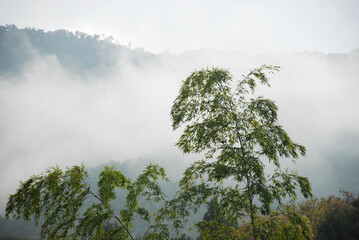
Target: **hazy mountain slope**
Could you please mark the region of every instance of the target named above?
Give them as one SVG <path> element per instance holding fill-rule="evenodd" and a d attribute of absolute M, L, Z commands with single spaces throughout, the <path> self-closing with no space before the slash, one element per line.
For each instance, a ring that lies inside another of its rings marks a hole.
<path fill-rule="evenodd" d="M 359 101 L 359 49 L 346 53 L 329 54 L 313 53 L 251 55 L 202 49 L 185 52 L 179 55 L 149 53 L 139 49 L 131 49 L 100 37 L 62 30 L 50 32 L 34 29 L 19 29 L 14 26 L 2 26 L 0 30 L 0 158 L 1 168 L 0 181 L 8 183 L 0 186 L 0 206 L 4 207 L 8 194 L 15 191 L 19 180 L 24 180 L 33 174 L 42 172 L 50 166 L 57 165 L 62 167 L 83 163 L 91 168 L 112 161 L 124 162 L 128 159 L 140 162 L 145 158 L 164 166 L 171 179 L 178 179 L 186 165 L 202 157 L 184 155 L 174 146 L 179 133 L 172 131 L 169 111 L 178 91 L 181 80 L 186 78 L 194 69 L 217 66 L 229 69 L 236 80 L 250 69 L 263 64 L 281 65 L 281 71 L 271 78 L 272 89 L 260 89 L 259 93 L 275 100 L 279 107 L 280 122 L 295 141 L 307 147 L 308 154 L 294 165 L 288 160 L 283 165 L 299 170 L 300 174 L 308 176 L 317 195 L 336 194 L 341 187 L 357 193 L 359 178 L 359 113 L 357 105 Z"/>
<path fill-rule="evenodd" d="M 131 50 L 127 47 L 113 43 L 111 38 L 105 38 L 98 35 L 93 36 L 80 32 L 73 33 L 65 30 L 60 30 L 45 32 L 42 30 L 31 28 L 19 29 L 13 25 L 0 26 L 0 74 L 11 73 L 18 73 L 22 70 L 23 66 L 33 59 L 36 55 L 55 55 L 61 65 L 74 73 L 85 75 L 103 76 L 110 72 L 117 64 L 121 57 L 127 57 L 126 60 L 138 65 L 147 58 L 153 58 L 154 54 L 146 53 L 141 50 Z"/>

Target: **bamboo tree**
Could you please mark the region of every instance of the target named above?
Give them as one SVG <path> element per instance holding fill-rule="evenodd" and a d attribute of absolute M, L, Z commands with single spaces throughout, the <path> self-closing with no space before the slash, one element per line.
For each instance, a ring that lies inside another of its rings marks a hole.
<path fill-rule="evenodd" d="M 283 198 L 290 197 L 295 200 L 297 186 L 305 197 L 311 196 L 311 187 L 308 179 L 300 176 L 294 171 L 282 170 L 280 163 L 281 158 L 291 158 L 293 161 L 306 152 L 305 147 L 292 141 L 278 122 L 277 113 L 278 109 L 274 101 L 260 96 L 255 96 L 255 91 L 258 84 L 269 86 L 268 74 L 279 70 L 279 67 L 264 65 L 256 69 L 251 70 L 243 79 L 233 83 L 231 74 L 226 70 L 218 68 L 204 69 L 194 72 L 183 82 L 178 95 L 174 102 L 171 110 L 172 126 L 174 130 L 181 128 L 183 132 L 176 144 L 184 153 L 204 153 L 204 159 L 197 161 L 187 168 L 180 183 L 181 190 L 174 199 L 167 203 L 162 212 L 173 219 L 188 216 L 191 208 L 195 211 L 211 197 L 218 196 L 220 206 L 223 212 L 235 222 L 241 217 L 248 215 L 251 220 L 254 240 L 258 238 L 255 217 L 256 213 L 268 214 L 272 204 L 276 201 L 281 205 Z M 270 176 L 266 176 L 264 172 L 266 165 L 273 165 L 275 170 Z M 230 179 L 236 183 L 232 186 L 224 186 L 223 182 Z M 178 220 L 176 227 L 180 227 L 184 224 Z M 173 214 L 165 209 L 172 209 Z"/>
<path fill-rule="evenodd" d="M 131 233 L 132 221 L 135 214 L 139 215 L 143 219 L 150 222 L 150 215 L 149 211 L 139 205 L 139 198 L 144 197 L 150 201 L 159 201 L 164 199 L 164 195 L 157 181 L 161 178 L 167 180 L 164 169 L 156 165 L 149 164 L 146 168 L 133 182 L 122 174 L 121 171 L 116 170 L 112 167 L 106 166 L 99 176 L 97 192 L 94 192 L 86 181 L 88 176 L 84 166 L 74 166 L 64 171 L 57 167 L 53 167 L 43 174 L 35 175 L 26 181 L 21 183 L 15 194 L 10 195 L 6 208 L 6 218 L 12 216 L 18 219 L 22 218 L 28 221 L 33 219 L 37 225 L 41 223 L 41 239 L 134 239 Z M 111 201 L 116 199 L 115 189 L 121 189 L 127 192 L 126 202 L 123 203 L 123 209 L 117 214 L 111 207 Z M 112 219 L 117 223 L 108 231 L 104 230 L 105 224 Z M 88 207 L 83 206 L 86 199 L 88 202 L 91 198 L 92 205 Z"/>

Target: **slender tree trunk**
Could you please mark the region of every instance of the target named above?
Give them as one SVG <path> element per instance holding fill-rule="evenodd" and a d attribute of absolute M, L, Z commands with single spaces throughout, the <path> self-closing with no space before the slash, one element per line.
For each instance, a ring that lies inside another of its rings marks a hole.
<path fill-rule="evenodd" d="M 244 169 L 246 173 L 245 175 L 247 184 L 247 188 L 249 192 L 249 197 L 250 211 L 251 223 L 253 230 L 253 234 L 254 240 L 257 240 L 256 227 L 255 228 L 254 215 L 253 198 L 251 182 L 247 167 L 246 163 L 244 163 Z M 245 154 L 243 150 L 243 143 L 240 137 L 239 136 L 239 140 L 241 145 L 241 153 L 242 157 L 246 162 Z"/>
<path fill-rule="evenodd" d="M 236 129 L 235 129 L 240 145 L 240 149 L 241 149 L 239 154 L 241 154 L 243 159 L 245 162 L 244 164 L 245 168 L 247 183 L 247 187 L 250 193 L 249 197 L 250 209 L 251 224 L 253 229 L 253 234 L 254 240 L 257 240 L 256 227 L 255 228 L 254 215 L 253 201 L 252 188 L 250 178 L 248 174 L 246 159 L 246 155 L 244 149 L 244 143 L 242 140 L 240 132 L 239 131 L 240 127 L 239 120 L 236 115 L 235 117 L 235 121 Z M 231 102 L 231 107 L 235 108 L 234 107 L 235 103 Z"/>
<path fill-rule="evenodd" d="M 254 240 L 257 240 L 256 227 L 255 229 L 254 214 L 253 205 L 252 203 L 253 199 L 250 199 L 250 205 L 251 217 L 251 221 L 253 230 L 253 234 Z"/>
<path fill-rule="evenodd" d="M 254 240 L 257 240 L 257 236 L 255 224 L 254 217 L 253 197 L 252 192 L 252 188 L 249 176 L 247 170 L 248 169 L 245 169 L 246 173 L 247 183 L 247 187 L 250 193 L 249 194 L 250 213 L 251 222 L 253 233 Z"/>

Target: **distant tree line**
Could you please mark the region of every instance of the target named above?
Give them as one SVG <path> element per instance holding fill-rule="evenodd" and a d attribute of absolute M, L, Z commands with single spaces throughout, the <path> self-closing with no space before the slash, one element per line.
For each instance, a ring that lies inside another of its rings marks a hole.
<path fill-rule="evenodd" d="M 18 221 L 14 219 L 15 220 L 5 219 L 4 217 L 0 216 L 0 238 L 1 240 L 10 239 L 30 239 L 38 237 L 39 231 L 39 229 L 35 228 L 34 223 L 32 222 L 27 222 L 20 220 Z"/>
<path fill-rule="evenodd" d="M 307 200 L 306 202 L 299 204 L 299 211 L 304 215 L 309 218 L 314 234 L 316 240 L 320 240 L 359 239 L 359 194 L 356 196 L 351 192 L 340 190 L 341 196 L 336 196 L 332 195 L 326 198 L 315 199 Z"/>
<path fill-rule="evenodd" d="M 46 31 L 40 29 L 30 28 L 19 29 L 14 25 L 0 26 L 0 76 L 4 74 L 15 74 L 20 72 L 27 63 L 36 56 L 41 56 L 52 55 L 56 57 L 60 64 L 70 71 L 83 76 L 89 75 L 94 76 L 103 76 L 107 74 L 116 67 L 118 67 L 118 61 L 122 58 L 126 58 L 126 61 L 138 65 L 150 58 L 152 61 L 156 56 L 139 49 L 132 49 L 114 42 L 112 37 L 102 37 L 98 35 L 91 35 L 81 32 L 71 32 L 66 30 Z"/>

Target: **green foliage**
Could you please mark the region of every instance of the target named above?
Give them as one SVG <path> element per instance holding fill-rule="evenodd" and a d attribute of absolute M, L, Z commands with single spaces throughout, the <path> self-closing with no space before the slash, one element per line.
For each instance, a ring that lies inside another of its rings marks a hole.
<path fill-rule="evenodd" d="M 319 240 L 326 239 L 359 239 L 359 194 L 356 198 L 349 192 L 341 190 L 342 197 L 334 196 L 330 196 L 326 198 L 314 199 L 309 200 L 299 205 L 300 212 L 309 218 L 314 232 L 315 238 Z"/>
<path fill-rule="evenodd" d="M 255 215 L 255 222 L 257 233 L 257 237 L 260 239 L 273 240 L 281 239 L 300 240 L 308 240 L 313 238 L 313 233 L 310 222 L 308 218 L 299 213 L 295 206 L 285 206 L 279 211 L 273 211 L 268 215 Z M 217 202 L 212 199 L 208 205 L 208 209 L 201 222 L 197 223 L 196 226 L 201 234 L 197 239 L 199 240 L 206 239 L 228 239 L 253 240 L 253 229 L 247 219 L 243 218 L 239 226 L 234 226 L 228 223 L 221 211 Z"/>
<path fill-rule="evenodd" d="M 204 215 L 203 217 L 203 221 L 209 221 L 214 220 L 219 223 L 221 223 L 225 225 L 230 225 L 228 220 L 226 219 L 220 208 L 218 203 L 218 199 L 214 198 L 210 200 L 207 205 L 207 211 Z"/>
<path fill-rule="evenodd" d="M 109 203 L 110 200 L 114 200 L 116 198 L 115 191 L 114 193 L 115 188 L 127 189 L 128 188 L 130 184 L 130 180 L 125 177 L 120 171 L 116 171 L 113 167 L 105 166 L 104 170 L 100 173 L 99 177 L 98 188 L 99 196 L 105 204 L 106 203 L 110 204 Z"/>
<path fill-rule="evenodd" d="M 218 199 L 214 198 L 208 202 L 207 206 L 207 210 L 203 217 L 202 221 L 197 223 L 196 227 L 201 234 L 197 239 L 209 239 L 210 236 L 215 239 L 215 238 L 220 237 L 225 238 L 225 236 L 230 237 L 228 238 L 233 239 L 236 234 L 236 226 L 231 225 L 229 220 L 227 220 L 220 207 L 218 203 Z"/>
<path fill-rule="evenodd" d="M 278 71 L 280 67 L 263 65 L 259 68 L 253 70 L 241 80 L 233 84 L 231 75 L 228 71 L 219 68 L 205 69 L 193 72 L 182 84 L 178 95 L 173 104 L 171 111 L 172 125 L 174 130 L 183 127 L 183 132 L 176 145 L 185 153 L 203 153 L 206 158 L 192 164 L 185 172 L 180 183 L 181 190 L 174 199 L 166 203 L 162 210 L 162 214 L 173 220 L 176 228 L 183 227 L 183 221 L 179 218 L 186 218 L 192 211 L 196 212 L 200 206 L 206 203 L 209 198 L 217 197 L 223 214 L 235 225 L 242 216 L 249 216 L 252 224 L 254 237 L 256 239 L 255 215 L 259 212 L 263 214 L 269 214 L 273 203 L 277 201 L 281 207 L 283 198 L 289 197 L 294 200 L 296 196 L 296 189 L 299 188 L 304 197 L 311 197 L 311 187 L 308 179 L 300 176 L 295 172 L 281 169 L 280 164 L 280 158 L 289 158 L 296 159 L 301 155 L 305 155 L 305 147 L 292 141 L 278 122 L 277 113 L 278 109 L 274 101 L 253 95 L 258 84 L 270 86 L 267 74 Z M 266 176 L 264 172 L 265 166 L 264 159 L 268 160 L 267 165 L 272 165 L 275 170 L 273 174 Z M 235 180 L 231 187 L 223 185 L 224 180 Z"/>
<path fill-rule="evenodd" d="M 212 220 L 208 221 L 202 221 L 196 224 L 196 226 L 199 230 L 201 234 L 199 238 L 197 239 L 216 240 L 230 240 L 241 239 L 244 237 L 243 236 L 237 228 L 221 223 L 215 220 Z"/>
<path fill-rule="evenodd" d="M 143 235 L 145 236 L 140 236 L 135 239 L 138 240 L 157 240 L 161 239 L 178 240 L 192 240 L 192 238 L 188 236 L 184 233 L 181 234 L 176 237 L 171 237 L 170 239 L 169 235 L 166 235 L 165 232 L 154 232 L 148 233 L 148 232 Z"/>
<path fill-rule="evenodd" d="M 268 216 L 256 218 L 256 225 L 258 228 L 258 236 L 260 239 L 273 240 L 281 239 L 300 240 L 309 240 L 313 238 L 312 230 L 309 219 L 299 213 L 295 207 L 291 206 L 286 206 L 283 210 L 279 211 L 275 211 L 271 212 Z"/>
<path fill-rule="evenodd" d="M 160 179 L 167 180 L 164 169 L 156 165 L 149 164 L 146 168 L 138 177 L 134 182 L 127 178 L 119 171 L 111 167 L 105 167 L 103 171 L 99 174 L 98 189 L 98 193 L 93 192 L 86 181 L 88 176 L 87 172 L 83 166 L 74 166 L 64 171 L 57 167 L 53 167 L 43 174 L 35 175 L 26 181 L 21 183 L 16 193 L 10 196 L 6 209 L 6 218 L 12 216 L 18 219 L 23 218 L 28 221 L 34 219 L 37 225 L 41 223 L 41 239 L 124 239 L 133 238 L 129 231 L 131 228 L 131 223 L 135 214 L 137 214 L 147 221 L 151 221 L 149 211 L 139 205 L 139 199 L 142 197 L 149 201 L 158 201 L 163 199 L 164 195 L 157 181 Z M 121 211 L 119 216 L 112 210 L 110 201 L 116 199 L 115 189 L 122 189 L 128 192 L 124 207 Z M 83 210 L 84 201 L 92 197 L 94 200 L 91 206 Z M 117 225 L 107 225 L 111 219 L 116 221 Z"/>

